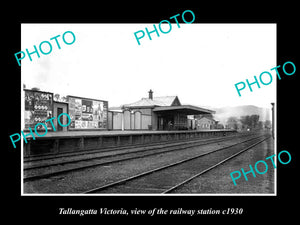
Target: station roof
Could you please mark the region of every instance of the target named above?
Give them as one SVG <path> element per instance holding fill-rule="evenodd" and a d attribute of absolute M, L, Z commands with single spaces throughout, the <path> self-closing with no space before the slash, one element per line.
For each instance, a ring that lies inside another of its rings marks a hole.
<path fill-rule="evenodd" d="M 207 114 L 211 114 L 215 113 L 215 111 L 198 107 L 197 106 L 187 105 L 181 105 L 179 106 L 164 106 L 156 107 L 152 110 L 155 112 L 175 112 L 183 113 L 187 115 Z"/>
<path fill-rule="evenodd" d="M 181 104 L 177 96 L 168 96 L 156 97 L 152 97 L 152 93 L 151 89 L 149 93 L 149 98 L 143 98 L 140 100 L 130 104 L 126 104 L 122 106 L 122 109 L 127 108 L 131 109 L 152 108 L 154 112 L 165 113 L 179 113 L 187 115 L 209 114 L 211 114 L 215 113 L 215 111 L 195 106 L 191 105 L 181 105 Z"/>
<path fill-rule="evenodd" d="M 129 104 L 122 105 L 124 106 L 122 107 L 129 108 L 138 108 L 143 107 L 141 108 L 148 107 L 152 107 L 152 108 L 156 106 L 171 106 L 176 104 L 177 105 L 181 105 L 177 96 L 163 96 L 161 97 L 155 97 L 152 99 L 147 98 L 143 98 L 140 100 L 136 102 Z"/>

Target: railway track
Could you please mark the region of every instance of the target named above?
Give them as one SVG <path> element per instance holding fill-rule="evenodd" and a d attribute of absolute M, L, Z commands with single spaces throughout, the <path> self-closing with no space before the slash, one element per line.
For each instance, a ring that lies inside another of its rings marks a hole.
<path fill-rule="evenodd" d="M 44 163 L 26 166 L 24 166 L 24 174 L 23 181 L 26 182 L 63 174 L 75 171 L 99 166 L 104 165 L 145 157 L 153 155 L 165 153 L 173 151 L 178 151 L 193 147 L 207 145 L 220 142 L 234 138 L 234 136 L 228 136 L 230 137 L 215 138 L 203 140 L 195 140 L 187 142 L 180 143 L 164 144 L 157 146 L 144 147 L 142 148 L 111 152 L 107 152 L 104 156 L 102 151 L 100 156 L 94 155 L 87 156 L 84 158 L 76 158 L 72 160 L 63 160 L 56 162 Z M 248 135 L 243 135 L 239 136 L 240 138 L 258 136 L 254 134 L 250 136 Z"/>
<path fill-rule="evenodd" d="M 240 154 L 252 148 L 270 138 L 270 135 L 264 135 L 259 137 L 253 138 L 228 146 L 217 149 L 209 152 L 196 155 L 187 159 L 182 160 L 157 168 L 132 176 L 126 178 L 121 180 L 88 190 L 84 194 L 99 193 L 160 193 L 165 194 L 170 193 L 199 176 L 234 158 Z"/>
<path fill-rule="evenodd" d="M 229 136 L 217 137 L 213 136 L 211 137 L 198 139 L 180 140 L 169 142 L 168 141 L 164 142 L 160 142 L 148 143 L 146 147 L 142 144 L 131 145 L 127 146 L 109 147 L 102 149 L 87 150 L 75 152 L 72 151 L 63 153 L 55 154 L 51 154 L 40 156 L 34 156 L 24 157 L 24 160 L 23 160 L 25 164 L 29 164 L 33 163 L 33 164 L 45 161 L 60 160 L 58 159 L 78 157 L 92 155 L 99 153 L 111 152 L 120 151 L 126 151 L 129 149 L 144 148 L 156 148 L 162 145 L 162 144 L 166 146 L 173 145 L 181 145 L 192 142 L 197 142 L 201 141 L 214 140 L 221 139 L 238 136 L 248 136 L 252 134 L 250 133 L 236 133 L 234 134 L 230 134 Z"/>
<path fill-rule="evenodd" d="M 240 132 L 236 134 L 231 134 L 230 136 L 220 137 L 211 137 L 203 139 L 193 139 L 184 141 L 180 140 L 172 142 L 154 143 L 150 143 L 146 146 L 140 145 L 134 145 L 119 147 L 110 147 L 105 149 L 87 150 L 89 151 L 70 152 L 62 153 L 55 155 L 51 154 L 51 155 L 40 156 L 26 157 L 24 159 L 24 165 L 25 163 L 24 169 L 42 168 L 47 166 L 71 162 L 77 161 L 82 161 L 82 158 L 89 159 L 92 157 L 94 158 L 99 154 L 104 154 L 106 153 L 112 155 L 118 154 L 117 152 L 127 153 L 132 150 L 138 149 L 147 150 L 154 148 L 161 148 L 171 146 L 178 146 L 187 144 L 192 143 L 204 142 L 212 140 L 225 140 L 229 138 L 248 136 L 255 135 L 256 133 L 252 134 L 246 133 L 241 134 Z"/>

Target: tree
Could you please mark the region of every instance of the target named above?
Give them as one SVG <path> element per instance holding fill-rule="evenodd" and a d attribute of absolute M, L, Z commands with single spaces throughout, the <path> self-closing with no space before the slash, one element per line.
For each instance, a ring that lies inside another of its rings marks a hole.
<path fill-rule="evenodd" d="M 64 96 L 62 96 L 61 99 L 62 102 L 67 102 L 67 98 Z"/>
<path fill-rule="evenodd" d="M 259 121 L 258 123 L 258 127 L 259 129 L 263 129 L 264 128 L 264 124 L 263 121 Z"/>
<path fill-rule="evenodd" d="M 270 120 L 266 120 L 264 123 L 264 128 L 271 129 L 272 125 L 271 121 Z"/>
<path fill-rule="evenodd" d="M 250 116 L 248 115 L 246 116 L 242 116 L 240 117 L 240 121 L 242 125 L 243 130 L 244 129 L 246 129 L 250 128 L 251 123 L 250 120 Z"/>
<path fill-rule="evenodd" d="M 259 123 L 259 115 L 250 115 L 252 116 L 246 115 L 248 116 L 242 116 L 240 117 L 240 121 L 242 124 L 242 128 L 246 129 L 250 128 L 253 129 L 258 127 Z"/>
<path fill-rule="evenodd" d="M 227 127 L 231 129 L 237 129 L 238 127 L 238 121 L 237 117 L 229 117 L 227 120 Z"/>
<path fill-rule="evenodd" d="M 60 97 L 60 94 L 56 94 L 58 93 L 54 94 L 54 97 L 55 101 L 59 101 Z"/>
<path fill-rule="evenodd" d="M 259 115 L 252 115 L 250 116 L 251 124 L 252 129 L 253 128 L 257 128 L 259 120 Z"/>
<path fill-rule="evenodd" d="M 36 87 L 32 87 L 34 88 L 31 88 L 31 90 L 36 91 L 40 91 L 40 88 Z"/>

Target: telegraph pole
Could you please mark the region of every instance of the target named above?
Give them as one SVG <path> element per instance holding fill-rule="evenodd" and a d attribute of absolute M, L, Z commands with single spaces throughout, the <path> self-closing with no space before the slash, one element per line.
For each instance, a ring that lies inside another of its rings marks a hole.
<path fill-rule="evenodd" d="M 272 107 L 272 136 L 274 140 L 274 126 L 275 122 L 274 117 L 274 107 L 275 103 L 271 103 Z"/>

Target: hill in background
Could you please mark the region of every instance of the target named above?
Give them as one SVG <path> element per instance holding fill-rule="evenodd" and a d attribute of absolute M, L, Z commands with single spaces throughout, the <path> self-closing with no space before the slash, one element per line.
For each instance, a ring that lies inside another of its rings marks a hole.
<path fill-rule="evenodd" d="M 244 105 L 240 106 L 236 106 L 216 108 L 210 108 L 216 111 L 215 115 L 214 113 L 214 118 L 219 121 L 221 121 L 218 123 L 226 124 L 227 119 L 230 117 L 235 117 L 239 120 L 241 116 L 254 115 L 259 115 L 259 121 L 262 121 L 271 120 L 272 115 L 271 108 L 265 108 L 259 107 L 252 105 Z"/>

